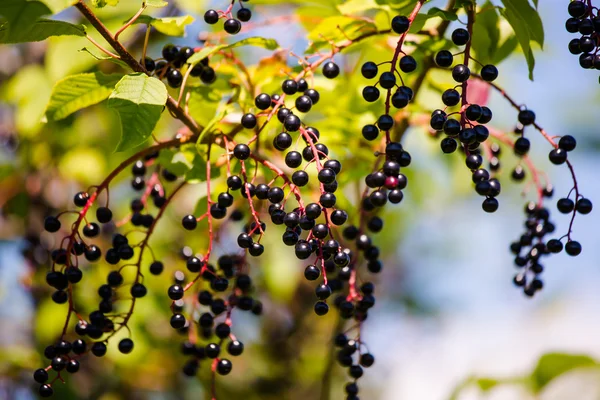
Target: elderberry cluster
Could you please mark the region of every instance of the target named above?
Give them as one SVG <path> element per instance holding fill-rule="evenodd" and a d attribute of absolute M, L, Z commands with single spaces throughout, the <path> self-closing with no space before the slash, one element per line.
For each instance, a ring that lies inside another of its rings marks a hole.
<path fill-rule="evenodd" d="M 239 0 L 240 6 L 236 14 L 237 18 L 233 18 L 232 9 L 236 0 L 232 0 L 229 8 L 225 11 L 219 11 L 212 9 L 207 10 L 204 15 L 204 21 L 209 24 L 212 25 L 216 24 L 221 18 L 225 20 L 223 28 L 228 33 L 232 35 L 239 33 L 242 26 L 242 22 L 248 22 L 252 16 L 251 10 L 243 6 L 242 2 L 246 2 L 250 0 Z"/>
<path fill-rule="evenodd" d="M 363 374 L 363 368 L 371 367 L 375 361 L 375 357 L 370 353 L 364 349 L 364 344 L 359 340 L 349 339 L 345 334 L 341 333 L 335 337 L 335 346 L 339 349 L 336 354 L 337 362 L 341 365 L 348 368 L 350 376 L 356 381 L 345 384 L 346 400 L 358 400 L 359 387 L 357 381 Z"/>
<path fill-rule="evenodd" d="M 188 59 L 196 52 L 190 47 L 179 47 L 172 44 L 166 44 L 162 50 L 162 58 L 158 59 L 154 59 L 147 57 L 143 60 L 143 64 L 147 72 L 155 76 L 160 79 L 165 79 L 170 87 L 175 88 L 181 87 L 186 71 L 182 72 L 182 68 L 191 68 L 190 76 L 195 77 L 199 77 L 203 83 L 208 84 L 215 82 L 216 76 L 214 69 L 210 67 L 208 58 L 203 59 L 192 67 L 187 63 Z"/>
<path fill-rule="evenodd" d="M 598 9 L 591 6 L 591 3 L 579 0 L 574 0 L 568 4 L 568 12 L 571 17 L 566 20 L 565 27 L 569 33 L 576 33 L 582 35 L 581 37 L 572 39 L 569 43 L 568 47 L 570 52 L 574 55 L 579 55 L 579 60 L 580 66 L 584 69 L 600 69 L 600 54 L 598 54 L 600 29 L 600 13 Z"/>
<path fill-rule="evenodd" d="M 191 313 L 200 313 L 198 321 L 189 321 L 184 314 L 185 304 L 183 300 L 185 290 L 184 286 L 185 282 L 183 272 L 168 289 L 167 294 L 173 302 L 172 308 L 173 314 L 170 320 L 171 327 L 186 337 L 193 322 L 200 337 L 205 342 L 201 344 L 187 340 L 182 343 L 181 350 L 182 354 L 189 357 L 182 369 L 185 375 L 191 377 L 197 374 L 201 361 L 207 359 L 215 361 L 217 374 L 226 375 L 231 372 L 233 365 L 229 359 L 222 357 L 222 348 L 225 347 L 228 354 L 232 356 L 240 356 L 244 349 L 243 343 L 235 338 L 232 332 L 230 316 L 233 310 L 250 311 L 255 315 L 260 315 L 262 311 L 262 303 L 250 295 L 252 291 L 252 281 L 249 275 L 244 272 L 247 268 L 246 259 L 240 254 L 224 254 L 217 259 L 217 267 L 207 262 L 200 257 L 192 256 L 186 259 L 187 270 L 195 274 L 200 274 L 201 278 L 209 284 L 209 288 L 198 292 L 197 299 L 199 306 L 191 309 Z"/>
<path fill-rule="evenodd" d="M 473 182 L 477 193 L 485 198 L 482 204 L 483 211 L 494 212 L 498 209 L 498 202 L 496 198 L 501 192 L 500 182 L 490 174 L 488 170 L 481 168 L 483 160 L 479 146 L 489 138 L 489 130 L 484 126 L 492 120 L 492 112 L 488 107 L 468 102 L 467 93 L 467 82 L 471 77 L 471 73 L 468 63 L 472 59 L 466 49 L 464 63 L 455 65 L 452 69 L 452 78 L 458 85 L 443 92 L 442 98 L 445 108 L 436 110 L 431 114 L 430 125 L 435 131 L 447 135 L 440 142 L 442 151 L 447 154 L 454 153 L 460 146 L 464 153 L 466 166 L 471 170 Z M 471 37 L 468 31 L 462 28 L 458 28 L 452 32 L 452 41 L 457 46 L 470 46 Z M 451 68 L 454 62 L 454 56 L 449 50 L 442 50 L 435 55 L 435 63 L 442 68 Z M 482 79 L 488 82 L 494 81 L 498 75 L 498 69 L 492 65 L 486 65 L 481 68 L 480 75 Z M 457 111 L 448 112 L 454 107 L 460 107 Z"/>
<path fill-rule="evenodd" d="M 131 260 L 135 254 L 134 248 L 140 248 L 140 255 L 137 263 L 123 264 L 119 269 L 109 272 L 104 283 L 98 289 L 98 308 L 90 313 L 87 319 L 82 319 L 81 313 L 76 315 L 80 318 L 74 330 L 81 337 L 71 342 L 64 339 L 69 319 L 65 324 L 65 330 L 59 342 L 46 348 L 45 355 L 50 361 L 50 366 L 35 371 L 34 380 L 41 384 L 39 392 L 42 397 L 50 397 L 53 393 L 52 383 L 58 379 L 62 379 L 61 372 L 65 370 L 70 373 L 79 371 L 79 359 L 89 352 L 98 357 L 106 355 L 108 341 L 117 331 L 126 326 L 132 309 L 124 317 L 116 312 L 115 305 L 117 301 L 129 298 L 133 300 L 146 296 L 147 290 L 141 279 L 140 265 L 143 248 L 148 245 L 145 240 L 133 245 L 127 236 L 117 233 L 112 236 L 111 245 L 104 254 L 105 261 L 110 265 Z M 98 222 L 89 221 L 90 217 L 88 212 L 93 205 L 98 195 L 104 188 L 96 187 L 96 193 L 79 192 L 74 196 L 73 203 L 81 211 L 72 213 L 77 214 L 78 220 L 71 226 L 71 233 L 62 240 L 59 248 L 51 251 L 52 269 L 46 275 L 46 283 L 56 290 L 51 297 L 56 304 L 70 303 L 69 317 L 73 309 L 71 295 L 73 286 L 81 281 L 83 277 L 84 266 L 79 264 L 81 255 L 89 262 L 98 261 L 102 256 L 102 249 L 96 244 L 88 243 L 91 238 L 100 238 L 101 230 L 99 223 L 104 225 L 104 234 L 114 231 L 113 212 L 107 205 L 97 207 L 95 215 Z M 174 182 L 178 177 L 165 169 L 155 168 L 149 170 L 159 153 L 152 153 L 133 163 L 131 186 L 136 191 L 144 191 L 144 195 L 131 201 L 129 222 L 134 226 L 147 228 L 149 233 L 156 221 L 148 201 L 151 198 L 155 208 L 160 209 L 166 205 L 165 189 L 162 182 Z M 59 217 L 47 216 L 44 223 L 45 230 L 51 233 L 60 232 L 62 225 Z M 133 282 L 126 282 L 120 270 L 129 266 L 135 266 L 139 269 Z M 132 351 L 134 343 L 130 338 L 124 338 L 118 343 L 119 352 L 126 354 Z M 150 272 L 157 276 L 164 268 L 160 261 L 154 260 L 150 266 Z M 55 378 L 49 382 L 49 370 L 56 372 Z"/>
<path fill-rule="evenodd" d="M 377 64 L 372 61 L 368 61 L 363 64 L 360 71 L 365 79 L 373 79 L 379 76 L 378 81 L 373 85 L 369 85 L 363 88 L 362 95 L 365 101 L 370 102 L 375 102 L 380 98 L 380 94 L 379 86 L 387 91 L 386 104 L 386 113 L 380 116 L 374 124 L 365 125 L 362 130 L 362 134 L 365 139 L 371 141 L 377 139 L 380 131 L 388 131 L 393 127 L 394 121 L 393 117 L 389 113 L 389 106 L 390 102 L 396 109 L 404 109 L 413 98 L 414 94 L 412 89 L 405 85 L 401 72 L 407 74 L 416 70 L 417 66 L 416 60 L 410 55 L 404 54 L 396 64 L 399 53 L 397 53 L 392 61 Z M 392 19 L 391 26 L 392 30 L 399 34 L 403 34 L 407 32 L 410 27 L 410 20 L 404 16 L 396 16 Z M 379 66 L 390 63 L 391 65 L 390 70 L 379 73 Z"/>

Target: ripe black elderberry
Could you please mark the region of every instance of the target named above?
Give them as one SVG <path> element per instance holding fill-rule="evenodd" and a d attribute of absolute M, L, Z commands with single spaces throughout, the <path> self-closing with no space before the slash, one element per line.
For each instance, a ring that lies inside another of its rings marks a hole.
<path fill-rule="evenodd" d="M 323 74 L 326 78 L 331 79 L 332 79 L 336 78 L 339 74 L 340 73 L 340 69 L 338 65 L 331 61 L 328 62 L 323 65 Z"/>
<path fill-rule="evenodd" d="M 447 68 L 453 65 L 453 56 L 451 52 L 447 50 L 441 50 L 436 54 L 435 59 L 436 64 L 440 67 Z"/>
<path fill-rule="evenodd" d="M 361 74 L 367 79 L 371 79 L 377 76 L 378 74 L 378 65 L 371 61 L 368 61 L 363 64 L 361 68 Z"/>
<path fill-rule="evenodd" d="M 237 15 L 238 20 L 243 21 L 241 22 L 246 22 L 250 20 L 252 16 L 252 12 L 248 9 L 246 8 L 242 8 L 240 9 L 239 9 L 236 15 Z"/>
<path fill-rule="evenodd" d="M 461 28 L 457 28 L 459 29 L 454 30 L 451 36 L 451 38 L 454 44 L 458 46 L 462 46 L 467 44 L 470 39 L 470 37 L 469 32 L 465 29 Z"/>
<path fill-rule="evenodd" d="M 224 26 L 224 30 L 228 33 L 233 35 L 239 33 L 241 29 L 241 24 L 239 20 L 235 19 L 232 18 L 225 21 Z"/>
<path fill-rule="evenodd" d="M 398 34 L 402 34 L 409 30 L 410 25 L 410 21 L 407 17 L 398 15 L 399 16 L 395 16 L 392 20 L 391 25 L 392 30 Z"/>

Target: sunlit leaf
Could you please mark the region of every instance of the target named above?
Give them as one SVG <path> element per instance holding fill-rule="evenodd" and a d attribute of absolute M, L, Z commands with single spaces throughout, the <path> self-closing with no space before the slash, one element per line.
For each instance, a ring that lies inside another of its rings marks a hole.
<path fill-rule="evenodd" d="M 145 0 L 145 4 L 150 7 L 162 8 L 168 5 L 168 2 L 161 0 Z"/>
<path fill-rule="evenodd" d="M 364 33 L 377 31 L 375 24 L 370 19 L 357 18 L 346 16 L 335 16 L 326 18 L 308 33 L 308 38 L 311 42 L 311 45 L 307 51 L 310 52 L 326 47 L 331 46 L 331 43 L 338 45 L 342 42 L 346 41 L 350 38 L 354 38 Z"/>
<path fill-rule="evenodd" d="M 205 46 L 201 51 L 196 53 L 189 58 L 187 62 L 192 65 L 195 65 L 205 58 L 219 51 L 224 50 L 231 49 L 243 46 L 255 46 L 264 48 L 270 50 L 276 50 L 279 46 L 277 40 L 259 37 L 250 37 L 231 44 L 212 46 Z"/>
<path fill-rule="evenodd" d="M 146 15 L 141 15 L 135 22 L 136 24 L 141 23 L 149 25 L 153 27 L 158 31 L 168 36 L 174 36 L 181 37 L 185 36 L 185 28 L 194 21 L 194 17 L 189 15 L 177 17 L 172 17 L 156 18 Z"/>
<path fill-rule="evenodd" d="M 117 151 L 121 151 L 141 145 L 151 134 L 162 112 L 168 96 L 167 90 L 164 84 L 159 80 L 141 73 L 125 75 L 117 84 L 108 101 L 108 106 L 118 111 L 121 121 L 122 133 L 121 140 L 117 147 Z"/>
<path fill-rule="evenodd" d="M 79 110 L 105 100 L 112 92 L 116 84 L 124 76 L 120 74 L 106 75 L 100 72 L 72 75 L 60 81 L 54 86 L 50 101 L 46 110 L 46 115 L 49 120 L 60 120 Z"/>
<path fill-rule="evenodd" d="M 78 2 L 76 1 L 78 0 L 42 0 L 42 2 L 48 6 L 52 11 L 53 14 L 57 14 L 60 12 Z"/>

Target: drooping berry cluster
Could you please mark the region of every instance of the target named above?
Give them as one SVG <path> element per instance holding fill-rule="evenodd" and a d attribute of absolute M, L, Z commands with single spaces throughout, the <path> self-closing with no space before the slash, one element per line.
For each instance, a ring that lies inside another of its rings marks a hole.
<path fill-rule="evenodd" d="M 568 32 L 583 35 L 578 38 L 575 38 L 570 41 L 568 47 L 570 52 L 574 55 L 579 55 L 579 60 L 580 66 L 584 69 L 600 69 L 600 54 L 598 54 L 598 50 L 600 43 L 600 13 L 598 8 L 592 6 L 591 1 L 572 0 L 568 5 L 568 12 L 571 17 L 566 20 L 565 27 Z"/>
<path fill-rule="evenodd" d="M 225 19 L 223 27 L 226 32 L 232 35 L 239 33 L 242 27 L 242 22 L 247 22 L 252 18 L 252 13 L 250 9 L 244 7 L 242 2 L 246 2 L 250 0 L 239 0 L 240 7 L 236 14 L 237 19 L 233 17 L 233 7 L 235 4 L 235 0 L 232 0 L 228 8 L 224 11 L 211 9 L 207 10 L 204 15 L 204 21 L 209 24 L 214 25 L 221 19 Z"/>
<path fill-rule="evenodd" d="M 171 307 L 170 326 L 187 337 L 180 349 L 187 358 L 182 373 L 195 377 L 201 364 L 209 362 L 212 374 L 228 375 L 234 364 L 224 355 L 241 356 L 245 346 L 233 333 L 234 310 L 260 315 L 264 307 L 254 287 L 251 270 L 254 258 L 264 254 L 263 238 L 270 223 L 286 227 L 281 239 L 300 260 L 305 260 L 304 277 L 315 285 L 314 313 L 325 316 L 333 304 L 343 320 L 354 320 L 354 325 L 335 337 L 337 363 L 347 368 L 354 381 L 346 385 L 346 400 L 358 400 L 358 380 L 375 361 L 361 337 L 362 325 L 375 303 L 375 284 L 359 276 L 358 267 L 364 262 L 370 273 L 381 272 L 380 249 L 374 244 L 373 236 L 381 231 L 385 222 L 378 214 L 386 203 L 400 203 L 408 181 L 401 168 L 409 166 L 412 158 L 399 142 L 403 130 L 398 128 L 392 108 L 405 109 L 416 95 L 404 80 L 418 68 L 415 58 L 403 51 L 404 40 L 425 0 L 418 0 L 411 15 L 394 17 L 390 29 L 400 36 L 388 71 L 378 72 L 381 65 L 368 61 L 360 68 L 364 77 L 378 82 L 363 89 L 363 98 L 370 103 L 378 100 L 385 89 L 385 112 L 362 130 L 363 137 L 372 142 L 384 131 L 374 171 L 366 177 L 358 224 L 344 226 L 350 216 L 337 206 L 336 193 L 342 166 L 325 145 L 317 128 L 308 125 L 306 114 L 319 102 L 320 94 L 306 82 L 321 64 L 324 77 L 332 79 L 341 74 L 333 56 L 360 38 L 346 40 L 313 63 L 301 58 L 302 73 L 281 83 L 282 94 L 269 95 L 248 84 L 254 107 L 241 103 L 241 124 L 227 134 L 216 128 L 196 149 L 206 147 L 206 211 L 201 215 L 185 215 L 180 223 L 189 231 L 197 229 L 200 222 L 205 222 L 206 251 L 192 254 L 191 248 L 183 253 L 187 272 L 177 271 L 166 291 Z M 106 354 L 108 341 L 128 324 L 137 299 L 147 295 L 141 264 L 149 246 L 149 238 L 169 202 L 185 183 L 170 189 L 167 185 L 179 178 L 159 165 L 158 149 L 181 146 L 186 140 L 198 140 L 205 132 L 193 122 L 186 124 L 186 134 L 152 147 L 127 160 L 93 191 L 77 193 L 73 203 L 81 209 L 70 233 L 52 253 L 53 264 L 46 281 L 56 290 L 52 297 L 58 304 L 68 303 L 68 317 L 59 341 L 45 350 L 51 365 L 34 373 L 41 396 L 51 396 L 53 383 L 64 369 L 77 373 L 80 358 L 89 352 L 99 358 Z M 534 112 L 520 107 L 500 91 L 519 111 L 515 142 L 485 126 L 493 117 L 487 106 L 468 102 L 467 91 L 471 79 L 480 79 L 492 86 L 499 73 L 494 65 L 483 65 L 479 75 L 470 73 L 470 64 L 478 62 L 469 55 L 475 8 L 470 3 L 465 6 L 468 16 L 467 29 L 458 28 L 451 34 L 454 45 L 464 47 L 464 62 L 453 67 L 451 76 L 459 84 L 441 95 L 446 108 L 434 111 L 429 121 L 433 129 L 448 136 L 441 141 L 444 154 L 462 150 L 477 193 L 485 197 L 482 208 L 490 213 L 498 209 L 500 141 L 522 158 L 512 176 L 519 181 L 525 178 L 524 166 L 529 168 L 538 193 L 538 203 L 527 204 L 526 232 L 511 247 L 521 271 L 514 279 L 529 297 L 542 288 L 540 257 L 563 250 L 562 239 L 566 237 L 565 252 L 577 256 L 582 247 L 570 237 L 575 213 L 588 214 L 593 204 L 580 194 L 567 153 L 576 147 L 575 140 L 567 134 L 557 144 L 536 124 Z M 545 240 L 555 229 L 543 200 L 554 193 L 550 184 L 543 186 L 527 155 L 530 144 L 524 133 L 527 126 L 533 126 L 554 146 L 549 159 L 556 164 L 566 164 L 573 175 L 574 186 L 567 197 L 558 201 L 559 212 L 573 213 L 568 233 L 562 238 Z M 216 75 L 206 59 L 191 68 L 187 62 L 195 50 L 166 45 L 161 60 L 143 59 L 146 69 L 177 89 L 188 76 L 199 76 L 204 83 L 214 82 Z M 107 264 L 120 266 L 107 274 L 105 282 L 98 289 L 98 307 L 88 314 L 80 313 L 74 306 L 73 286 L 82 280 L 81 255 L 89 262 L 102 259 L 101 240 L 109 234 L 113 236 L 103 255 Z M 108 185 L 123 167 L 132 165 L 131 187 L 142 194 L 131 200 L 129 216 L 115 224 L 108 203 Z M 242 21 L 248 21 L 252 13 L 242 6 L 233 19 L 234 0 L 226 11 L 209 10 L 204 17 L 209 24 L 225 18 L 225 30 L 232 35 L 240 31 Z M 259 137 L 273 116 L 283 127 L 272 141 Z M 137 244 L 131 234 L 114 233 L 115 228 L 129 223 L 146 235 Z M 452 68 L 455 55 L 444 49 L 434 57 L 440 68 Z M 104 190 L 107 196 L 106 206 L 96 208 L 97 224 L 87 213 Z M 78 316 L 75 332 L 82 338 L 65 341 L 71 315 Z M 232 232 L 240 249 L 213 246 Z M 149 273 L 160 276 L 166 266 L 152 254 Z M 55 232 L 62 230 L 59 217 L 46 218 L 46 231 Z M 120 340 L 118 350 L 126 355 L 133 350 L 134 341 L 129 337 Z M 226 166 L 211 158 L 211 148 L 221 146 Z M 228 171 L 224 180 L 211 175 L 211 164 Z M 267 152 L 274 149 L 276 157 L 267 159 L 260 150 L 266 143 Z M 215 183 L 223 188 L 215 197 L 210 188 Z M 489 158 L 489 171 L 483 168 L 484 154 Z M 130 303 L 129 309 L 121 310 L 122 299 Z M 492 136 L 499 141 L 490 144 L 487 136 Z M 177 107 L 178 117 L 187 112 Z M 49 382 L 50 370 L 57 376 Z M 213 384 L 211 398 L 217 398 Z M 286 104 L 286 97 L 296 97 Z"/>
<path fill-rule="evenodd" d="M 48 346 L 44 355 L 51 361 L 49 366 L 34 373 L 34 379 L 41 384 L 39 392 L 42 397 L 50 397 L 53 393 L 52 383 L 59 379 L 63 370 L 73 374 L 79 370 L 79 359 L 89 352 L 98 357 L 106 355 L 108 340 L 127 324 L 137 299 L 145 296 L 147 291 L 141 270 L 142 257 L 148 246 L 148 239 L 169 200 L 166 196 L 164 183 L 173 182 L 178 178 L 166 169 L 157 167 L 150 170 L 158 156 L 158 152 L 147 152 L 143 160 L 132 160 L 132 187 L 136 192 L 143 191 L 142 195 L 133 199 L 130 206 L 131 214 L 122 223 L 129 222 L 134 226 L 145 229 L 145 238 L 134 245 L 126 235 L 117 233 L 113 235 L 110 247 L 104 252 L 104 259 L 110 266 L 124 262 L 119 269 L 109 272 L 105 283 L 98 288 L 99 306 L 85 318 L 76 310 L 73 295 L 73 287 L 82 280 L 85 263 L 80 264 L 82 255 L 88 263 L 101 260 L 102 251 L 99 245 L 91 243 L 92 239 L 102 241 L 102 237 L 114 231 L 113 213 L 108 204 L 96 207 L 96 220 L 105 227 L 102 231 L 98 222 L 91 222 L 88 213 L 102 192 L 108 192 L 108 185 L 114 175 L 106 179 L 91 195 L 87 192 L 79 192 L 74 197 L 74 205 L 82 210 L 73 213 L 79 215 L 72 225 L 70 234 L 63 238 L 58 249 L 52 250 L 52 267 L 45 280 L 55 291 L 51 298 L 58 304 L 69 303 L 69 311 L 60 340 L 56 345 Z M 60 232 L 62 225 L 59 216 L 47 216 L 44 225 L 46 231 L 53 233 Z M 72 313 L 78 317 L 75 332 L 80 338 L 71 342 L 64 340 Z M 119 351 L 126 354 L 132 351 L 134 343 L 129 337 L 119 341 Z M 117 312 L 117 301 L 131 299 L 130 309 L 122 314 Z M 135 267 L 136 271 L 133 282 L 126 282 L 122 270 L 127 267 Z M 150 272 L 156 275 L 163 271 L 163 264 L 155 259 L 150 266 Z M 57 373 L 53 380 L 48 382 L 50 369 Z M 130 261 L 135 257 L 135 248 L 139 248 L 137 261 Z M 173 195 L 181 188 L 181 184 L 173 190 Z M 151 198 L 155 211 L 148 202 Z"/>
<path fill-rule="evenodd" d="M 172 44 L 166 44 L 162 50 L 162 58 L 156 59 L 145 57 L 142 63 L 148 73 L 152 74 L 161 80 L 165 79 L 170 87 L 175 88 L 181 87 L 186 73 L 193 77 L 199 77 L 203 83 L 208 84 L 215 82 L 216 76 L 214 69 L 210 67 L 208 58 L 203 59 L 192 67 L 187 62 L 190 57 L 196 52 L 192 47 L 179 47 Z M 190 67 L 192 71 L 187 71 Z"/>
<path fill-rule="evenodd" d="M 494 212 L 498 209 L 498 202 L 496 198 L 501 192 L 500 182 L 486 169 L 481 167 L 483 162 L 480 147 L 489 137 L 489 130 L 485 125 L 492 120 L 492 112 L 487 106 L 470 103 L 467 96 L 468 82 L 471 77 L 470 62 L 475 60 L 470 56 L 471 36 L 470 30 L 459 28 L 452 32 L 451 39 L 456 46 L 465 46 L 463 63 L 455 65 L 452 69 L 452 78 L 458 84 L 454 88 L 448 89 L 441 95 L 445 108 L 436 110 L 431 115 L 430 124 L 431 128 L 447 136 L 441 140 L 441 150 L 447 154 L 455 152 L 460 145 L 464 153 L 466 166 L 471 170 L 473 182 L 477 193 L 485 198 L 482 204 L 483 211 Z M 435 55 L 435 63 L 442 68 L 451 68 L 454 62 L 454 56 L 449 50 L 442 50 Z M 488 82 L 494 81 L 498 75 L 498 69 L 493 65 L 483 65 L 480 74 L 482 79 Z M 451 107 L 460 107 L 457 111 L 448 112 Z"/>

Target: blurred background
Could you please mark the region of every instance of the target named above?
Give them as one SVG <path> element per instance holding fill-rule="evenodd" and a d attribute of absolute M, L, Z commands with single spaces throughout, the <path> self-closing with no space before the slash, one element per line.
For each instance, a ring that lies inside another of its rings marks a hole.
<path fill-rule="evenodd" d="M 361 380 L 361 398 L 377 400 L 420 399 L 600 399 L 600 319 L 600 241 L 598 212 L 575 218 L 574 238 L 583 245 L 583 253 L 575 259 L 562 253 L 545 260 L 544 290 L 531 300 L 511 283 L 515 271 L 508 245 L 521 234 L 525 201 L 532 195 L 522 195 L 524 185 L 509 184 L 510 160 L 504 174 L 500 209 L 494 214 L 483 213 L 464 169 L 449 168 L 436 143 L 418 129 L 410 129 L 403 140 L 413 157 L 408 194 L 400 207 L 386 207 L 386 229 L 376 237 L 384 250 L 386 267 L 378 278 L 378 302 L 364 327 L 364 339 L 377 360 Z M 53 304 L 43 280 L 48 263 L 46 249 L 54 244 L 50 235 L 36 239 L 46 215 L 65 208 L 76 191 L 98 182 L 127 155 L 113 152 L 118 135 L 118 120 L 101 106 L 60 124 L 46 125 L 39 122 L 53 83 L 67 74 L 87 70 L 97 61 L 76 52 L 86 44 L 70 38 L 21 46 L 0 46 L 0 207 L 0 399 L 35 399 L 30 371 L 44 365 L 43 348 L 56 339 L 64 320 L 65 308 Z M 261 319 L 236 315 L 237 336 L 242 338 L 250 350 L 234 362 L 234 374 L 219 380 L 223 399 L 316 399 L 334 324 L 332 315 L 320 320 L 309 312 L 301 318 L 302 296 L 311 296 L 311 288 L 301 280 L 303 265 L 281 260 L 282 245 L 274 243 L 260 261 L 266 314 Z M 535 81 L 529 81 L 522 55 L 517 54 L 501 64 L 498 85 L 536 112 L 539 123 L 552 135 L 574 134 L 579 145 L 571 156 L 584 195 L 593 201 L 600 198 L 599 169 L 600 127 L 598 72 L 582 70 L 566 48 L 571 36 L 563 30 L 567 3 L 554 0 L 540 3 L 539 9 L 546 28 L 546 48 L 536 53 Z M 134 353 L 122 357 L 112 346 L 103 360 L 85 360 L 82 373 L 72 376 L 56 395 L 61 399 L 188 399 L 206 396 L 207 364 L 197 380 L 182 377 L 177 339 L 168 327 L 167 277 L 148 282 L 152 294 L 141 302 L 133 322 Z M 193 187 L 161 223 L 160 234 L 151 241 L 171 273 L 185 265 L 179 256 L 182 245 L 196 247 L 202 239 L 184 236 L 179 224 L 181 213 L 195 206 Z M 569 218 L 554 210 L 555 200 L 566 195 L 571 187 L 568 170 L 549 164 L 547 143 L 531 131 L 532 159 L 548 174 L 556 189 L 551 212 L 559 232 L 566 232 Z M 276 25 L 258 29 L 255 34 L 278 39 L 281 46 L 301 53 L 306 45 L 301 27 L 284 28 Z M 489 99 L 496 127 L 511 131 L 517 114 L 494 92 Z M 290 13 L 289 7 L 259 4 L 253 8 L 258 21 Z M 131 194 L 127 178 L 110 190 L 124 213 Z M 197 14 L 207 8 L 201 2 L 180 1 L 167 12 Z M 341 398 L 345 373 L 335 366 L 331 399 Z M 91 289 L 109 271 L 104 265 L 87 271 Z M 197 21 L 180 42 L 189 44 L 207 26 Z M 79 300 L 93 308 L 93 295 L 83 294 Z M 225 252 L 234 242 L 225 238 L 217 252 Z M 250 60 L 266 55 L 258 51 L 244 55 Z M 154 47 L 156 53 L 164 43 L 158 38 Z M 162 131 L 174 128 L 161 120 Z M 65 18 L 77 18 L 67 10 Z M 135 41 L 136 31 L 127 39 Z"/>

